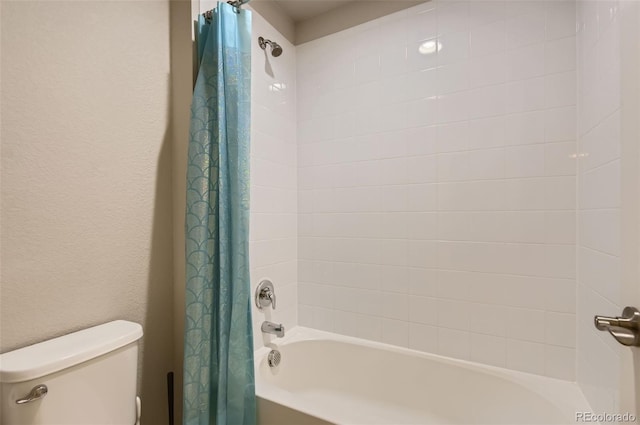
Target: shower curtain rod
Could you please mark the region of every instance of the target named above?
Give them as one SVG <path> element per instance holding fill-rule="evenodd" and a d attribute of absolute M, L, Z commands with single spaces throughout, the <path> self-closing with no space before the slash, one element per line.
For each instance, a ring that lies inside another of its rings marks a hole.
<path fill-rule="evenodd" d="M 232 1 L 230 0 L 226 2 L 237 9 L 240 9 L 242 5 L 243 5 L 249 2 L 251 0 L 238 0 Z M 212 11 L 207 11 L 201 14 L 206 18 L 204 19 L 211 20 L 212 18 Z"/>
<path fill-rule="evenodd" d="M 249 2 L 251 0 L 237 0 L 233 1 L 229 0 L 227 3 L 237 8 L 239 8 L 243 5 Z"/>

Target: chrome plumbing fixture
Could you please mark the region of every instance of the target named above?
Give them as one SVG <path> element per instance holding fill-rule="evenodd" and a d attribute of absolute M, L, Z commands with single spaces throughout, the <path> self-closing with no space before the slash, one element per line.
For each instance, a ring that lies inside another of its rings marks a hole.
<path fill-rule="evenodd" d="M 281 55 L 283 51 L 282 47 L 277 43 L 273 41 L 266 39 L 261 36 L 258 38 L 259 46 L 265 51 L 268 44 L 271 48 L 271 52 L 272 56 L 277 57 Z"/>
<path fill-rule="evenodd" d="M 594 316 L 594 322 L 595 326 L 598 330 L 607 331 L 620 343 L 626 346 L 640 346 L 640 311 L 634 307 L 626 306 L 623 311 L 622 316 L 618 317 Z"/>
<path fill-rule="evenodd" d="M 16 404 L 23 404 L 30 403 L 43 398 L 48 394 L 48 388 L 45 384 L 41 384 L 36 386 L 31 389 L 28 395 L 23 398 L 16 400 Z"/>
<path fill-rule="evenodd" d="M 278 337 L 284 337 L 285 333 L 285 329 L 283 325 L 282 324 L 274 323 L 269 321 L 265 321 L 264 323 L 263 321 L 261 328 L 262 332 L 276 335 Z"/>
<path fill-rule="evenodd" d="M 257 308 L 261 310 L 269 305 L 275 310 L 276 306 L 276 298 L 273 283 L 267 279 L 263 279 L 259 284 L 255 292 L 255 301 Z"/>
<path fill-rule="evenodd" d="M 268 355 L 267 359 L 268 363 L 269 366 L 273 368 L 278 366 L 281 360 L 281 353 L 277 350 L 271 350 Z"/>

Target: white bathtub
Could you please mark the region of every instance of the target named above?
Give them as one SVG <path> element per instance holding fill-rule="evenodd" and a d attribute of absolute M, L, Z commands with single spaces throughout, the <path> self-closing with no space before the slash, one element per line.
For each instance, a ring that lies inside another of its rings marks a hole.
<path fill-rule="evenodd" d="M 256 385 L 260 424 L 294 425 L 331 423 L 338 424 L 575 424 L 576 412 L 591 411 L 578 386 L 574 383 L 428 354 L 375 342 L 304 328 L 298 327 L 288 332 L 286 338 L 274 340 L 271 347 L 263 347 L 256 352 Z M 271 348 L 277 348 L 282 356 L 280 366 L 271 369 L 267 362 L 267 355 Z"/>

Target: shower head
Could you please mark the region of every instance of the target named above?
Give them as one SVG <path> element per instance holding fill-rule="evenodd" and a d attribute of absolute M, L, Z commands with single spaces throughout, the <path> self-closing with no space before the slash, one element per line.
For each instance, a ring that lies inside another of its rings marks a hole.
<path fill-rule="evenodd" d="M 267 44 L 271 46 L 271 52 L 274 57 L 277 57 L 281 55 L 283 51 L 282 47 L 277 43 L 273 41 L 259 37 L 258 39 L 260 47 L 264 50 L 265 50 Z"/>
<path fill-rule="evenodd" d="M 282 47 L 278 44 L 274 42 L 272 42 L 272 55 L 275 57 L 277 57 L 281 55 L 283 51 Z"/>

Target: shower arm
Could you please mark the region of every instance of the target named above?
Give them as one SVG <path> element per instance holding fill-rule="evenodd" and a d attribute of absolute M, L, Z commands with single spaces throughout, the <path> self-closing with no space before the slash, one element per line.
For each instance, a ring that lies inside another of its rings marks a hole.
<path fill-rule="evenodd" d="M 266 49 L 267 44 L 271 47 L 273 47 L 271 40 L 265 39 L 264 37 L 260 36 L 258 39 L 259 45 L 263 50 Z"/>

